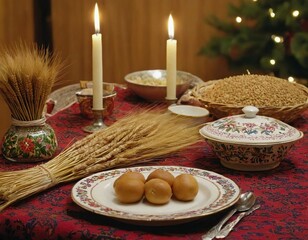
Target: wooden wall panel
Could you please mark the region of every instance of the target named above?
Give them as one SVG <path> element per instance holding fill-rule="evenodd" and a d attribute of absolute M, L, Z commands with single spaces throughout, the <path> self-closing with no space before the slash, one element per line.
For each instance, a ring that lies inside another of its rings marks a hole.
<path fill-rule="evenodd" d="M 32 1 L 34 0 L 22 0 L 24 1 L 16 0 L 0 0 L 0 45 L 1 49 L 4 45 L 9 45 L 17 41 L 22 40 L 28 43 L 32 43 L 34 40 L 33 4 Z"/>
<path fill-rule="evenodd" d="M 178 42 L 178 69 L 193 73 L 206 80 L 227 76 L 229 72 L 225 62 L 220 59 L 210 59 L 197 54 L 202 46 L 216 31 L 207 25 L 204 20 L 207 16 L 214 14 L 221 16 L 226 16 L 228 2 L 236 0 L 218 0 L 214 1 L 206 0 L 106 0 L 102 1 L 98 0 L 101 17 L 101 28 L 103 40 L 103 51 L 104 81 L 122 83 L 124 76 L 130 72 L 139 70 L 165 68 L 166 58 L 165 60 L 167 33 L 167 22 L 170 11 L 172 13 L 175 23 L 175 37 Z M 91 35 L 94 31 L 93 20 L 93 12 L 95 1 L 73 0 L 52 0 L 52 15 L 54 43 L 54 49 L 62 54 L 66 59 L 68 65 L 66 69 L 64 79 L 71 82 L 77 82 L 83 79 L 91 79 Z"/>
<path fill-rule="evenodd" d="M 172 13 L 175 23 L 175 37 L 178 42 L 178 69 L 190 72 L 206 80 L 223 77 L 229 74 L 226 64 L 220 59 L 209 59 L 204 56 L 199 56 L 198 52 L 202 46 L 216 31 L 207 25 L 204 20 L 208 15 L 215 14 L 221 17 L 226 16 L 228 2 L 236 2 L 237 0 L 107 0 L 51 0 L 53 39 L 53 45 L 56 52 L 65 60 L 66 66 L 60 86 L 86 79 L 90 80 L 92 75 L 91 62 L 91 36 L 94 31 L 93 16 L 94 4 L 98 1 L 101 17 L 101 28 L 103 39 L 104 58 L 103 62 L 104 68 L 104 81 L 122 83 L 125 75 L 133 71 L 148 69 L 165 69 L 166 59 L 167 22 L 169 13 Z M 13 43 L 21 39 L 26 42 L 34 42 L 33 0 L 0 0 L 0 48 Z M 10 123 L 10 112 L 0 96 L 1 117 L 0 122 L 0 138 Z"/>
<path fill-rule="evenodd" d="M 34 39 L 33 9 L 32 0 L 0 0 L 0 51 L 5 47 L 9 46 L 21 40 L 27 43 L 33 43 Z M 10 111 L 8 107 L 0 95 L 0 115 L 1 113 L 0 122 L 0 140 L 10 125 L 11 122 Z"/>

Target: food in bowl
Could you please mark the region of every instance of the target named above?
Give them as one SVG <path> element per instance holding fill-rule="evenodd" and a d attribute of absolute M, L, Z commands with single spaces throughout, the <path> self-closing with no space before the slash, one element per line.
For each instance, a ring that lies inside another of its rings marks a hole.
<path fill-rule="evenodd" d="M 296 105 L 307 102 L 307 93 L 297 86 L 297 84 L 291 83 L 283 79 L 271 76 L 250 74 L 246 75 L 239 75 L 230 77 L 216 82 L 202 92 L 202 98 L 204 101 L 242 106 L 252 105 L 257 107 L 264 106 L 280 107 Z"/>
<path fill-rule="evenodd" d="M 260 111 L 260 115 L 269 116 L 283 121 L 289 123 L 299 117 L 301 113 L 308 108 L 308 88 L 303 85 L 289 82 L 286 80 L 271 76 L 263 75 L 247 74 L 245 75 L 238 75 L 218 80 L 214 80 L 196 85 L 189 95 L 182 101 L 189 99 L 191 102 L 191 98 L 197 99 L 199 103 L 206 107 L 215 118 L 225 117 L 231 115 L 241 114 L 241 109 L 248 105 L 252 105 L 258 107 Z"/>
<path fill-rule="evenodd" d="M 237 170 L 248 171 L 259 171 L 272 169 L 278 167 L 280 163 L 284 158 L 291 148 L 299 139 L 303 137 L 303 133 L 295 128 L 279 120 L 269 117 L 261 116 L 257 116 L 258 108 L 251 106 L 247 106 L 242 109 L 245 114 L 226 117 L 207 124 L 200 129 L 200 134 L 205 138 L 206 142 L 210 145 L 222 164 L 226 167 Z"/>
<path fill-rule="evenodd" d="M 151 102 L 160 101 L 165 101 L 166 95 L 166 70 L 147 70 L 143 71 L 139 71 L 128 74 L 124 78 L 128 86 L 128 88 L 132 90 L 135 94 L 144 99 Z M 190 86 L 192 82 L 202 82 L 201 79 L 189 73 L 181 71 L 177 71 L 176 97 L 179 98 Z"/>

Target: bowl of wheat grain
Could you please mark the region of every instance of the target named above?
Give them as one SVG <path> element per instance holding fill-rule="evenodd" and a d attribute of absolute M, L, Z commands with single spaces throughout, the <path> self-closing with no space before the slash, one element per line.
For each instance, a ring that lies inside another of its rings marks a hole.
<path fill-rule="evenodd" d="M 289 82 L 283 79 L 266 75 L 260 75 L 249 74 L 245 75 L 239 75 L 217 80 L 213 80 L 205 83 L 198 87 L 197 92 L 194 93 L 202 104 L 206 107 L 215 118 L 220 118 L 241 113 L 243 107 L 250 105 L 258 107 L 260 115 L 272 117 L 288 123 L 292 122 L 300 116 L 308 107 L 308 88 L 303 85 Z"/>

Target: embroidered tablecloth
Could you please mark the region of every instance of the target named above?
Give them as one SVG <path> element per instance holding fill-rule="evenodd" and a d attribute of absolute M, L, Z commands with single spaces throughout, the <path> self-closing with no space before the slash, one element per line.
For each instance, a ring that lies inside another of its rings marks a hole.
<path fill-rule="evenodd" d="M 262 207 L 242 220 L 229 235 L 227 239 L 307 239 L 308 233 L 308 211 L 307 207 L 308 197 L 308 134 L 308 110 L 292 125 L 305 133 L 304 138 L 295 145 L 279 167 L 273 170 L 261 172 L 244 172 L 228 169 L 222 166 L 208 145 L 204 142 L 200 143 L 191 150 L 184 150 L 153 164 L 168 165 L 178 165 L 203 169 L 219 173 L 233 180 L 244 191 L 252 190 L 257 196 L 257 201 Z M 168 226 L 140 226 L 122 222 L 89 212 L 78 206 L 71 200 L 71 190 L 75 182 L 62 184 L 20 201 L 0 212 L 0 239 L 36 239 L 40 240 L 47 239 L 130 239 L 134 240 L 141 239 L 198 239 L 226 213 L 226 210 L 185 224 Z M 59 142 L 59 152 L 66 148 L 69 144 L 82 138 L 87 134 L 81 129 L 93 120 L 82 118 L 77 103 L 48 118 L 48 123 L 54 128 Z M 119 118 L 148 105 L 128 90 L 119 88 L 115 103 L 115 108 L 112 115 L 105 120 L 106 125 L 111 124 Z M 34 164 L 18 164 L 7 161 L 0 156 L 0 171 L 8 171 L 27 168 Z"/>

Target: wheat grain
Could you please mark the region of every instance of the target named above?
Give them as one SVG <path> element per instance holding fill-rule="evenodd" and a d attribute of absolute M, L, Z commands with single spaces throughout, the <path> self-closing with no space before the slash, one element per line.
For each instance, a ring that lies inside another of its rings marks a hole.
<path fill-rule="evenodd" d="M 36 45 L 28 46 L 22 42 L 12 47 L 4 50 L 0 55 L 0 92 L 11 111 L 12 117 L 18 120 L 25 121 L 30 121 L 42 118 L 45 103 L 55 81 L 58 76 L 62 66 L 60 60 L 57 56 L 49 54 L 48 50 L 39 49 Z"/>
<path fill-rule="evenodd" d="M 219 80 L 210 85 L 200 89 L 200 99 L 207 102 L 240 106 L 253 105 L 259 107 L 278 107 L 293 106 L 307 102 L 307 90 L 306 92 L 301 88 L 296 85 L 298 84 L 291 83 L 283 79 L 265 75 L 252 75 L 242 75 L 234 76 Z"/>
<path fill-rule="evenodd" d="M 159 159 L 191 145 L 202 139 L 198 131 L 200 127 L 199 123 L 193 119 L 177 116 L 170 113 L 166 113 L 161 110 L 150 110 L 143 112 L 139 112 L 125 117 L 107 128 L 92 134 L 74 143 L 60 154 L 51 160 L 43 164 L 29 169 L 9 172 L 0 172 L 0 211 L 15 202 L 19 200 L 49 188 L 59 183 L 71 181 L 84 177 L 96 172 L 118 167 L 129 166 Z"/>

